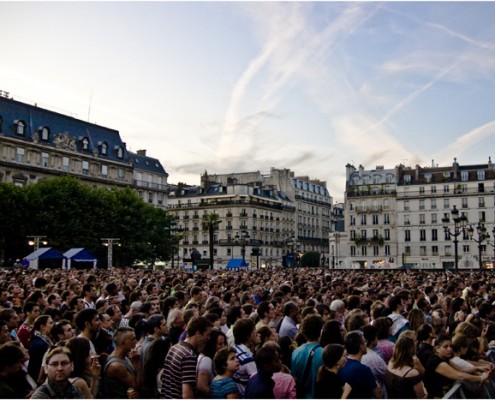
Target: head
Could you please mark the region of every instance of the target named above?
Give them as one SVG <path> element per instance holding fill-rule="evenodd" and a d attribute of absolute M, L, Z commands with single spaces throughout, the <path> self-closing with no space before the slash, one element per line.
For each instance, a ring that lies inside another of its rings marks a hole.
<path fill-rule="evenodd" d="M 280 355 L 276 348 L 269 346 L 264 346 L 256 352 L 255 359 L 257 368 L 259 373 L 264 374 L 271 376 L 274 372 L 279 372 L 282 366 Z"/>
<path fill-rule="evenodd" d="M 41 315 L 35 319 L 33 326 L 33 329 L 45 335 L 49 336 L 54 324 L 53 319 L 48 315 Z"/>
<path fill-rule="evenodd" d="M 202 349 L 205 344 L 208 340 L 210 336 L 213 325 L 207 318 L 201 317 L 193 317 L 189 322 L 187 326 L 187 339 L 192 345 L 196 350 Z"/>
<path fill-rule="evenodd" d="M 16 374 L 20 372 L 22 368 L 23 364 L 27 359 L 25 352 L 15 343 L 11 342 L 0 345 L 0 372 L 8 377 Z"/>
<path fill-rule="evenodd" d="M 305 317 L 303 321 L 301 326 L 301 330 L 302 334 L 306 337 L 306 339 L 310 341 L 314 341 L 319 340 L 323 326 L 323 322 L 322 318 L 318 315 L 314 314 L 310 314 Z"/>
<path fill-rule="evenodd" d="M 344 344 L 348 354 L 353 355 L 366 354 L 367 350 L 367 343 L 365 339 L 362 331 L 355 330 L 347 333 L 344 339 Z"/>
<path fill-rule="evenodd" d="M 210 337 L 206 343 L 203 350 L 203 354 L 213 359 L 216 352 L 227 345 L 227 339 L 225 334 L 219 329 L 212 329 L 211 334 L 210 332 Z"/>
<path fill-rule="evenodd" d="M 392 364 L 394 368 L 400 368 L 406 366 L 413 367 L 414 365 L 413 357 L 414 357 L 416 349 L 415 340 L 405 334 L 404 336 L 400 336 L 395 345 L 392 358 Z"/>
<path fill-rule="evenodd" d="M 87 370 L 89 367 L 91 361 L 90 352 L 90 342 L 86 338 L 80 337 L 74 337 L 67 341 L 65 346 L 70 350 L 72 357 L 74 368 L 72 376 L 81 377 L 85 375 L 88 371 Z"/>
<path fill-rule="evenodd" d="M 330 368 L 334 368 L 336 365 L 339 369 L 346 365 L 347 358 L 347 353 L 344 346 L 339 344 L 328 344 L 324 349 L 322 355 L 322 359 L 325 367 Z"/>
<path fill-rule="evenodd" d="M 213 362 L 215 371 L 218 375 L 222 375 L 229 371 L 233 374 L 234 372 L 238 370 L 240 366 L 235 349 L 231 347 L 224 347 L 217 351 L 213 359 Z"/>
<path fill-rule="evenodd" d="M 100 327 L 101 323 L 98 314 L 97 310 L 89 308 L 88 309 L 84 309 L 78 312 L 75 319 L 76 325 L 78 329 L 82 332 L 86 331 L 87 333 L 92 334 L 96 333 Z"/>
<path fill-rule="evenodd" d="M 64 340 L 68 340 L 73 337 L 74 333 L 74 331 L 71 324 L 69 320 L 63 319 L 54 324 L 51 330 L 51 336 L 54 341 L 57 342 Z"/>
<path fill-rule="evenodd" d="M 447 360 L 451 358 L 452 358 L 453 354 L 452 341 L 449 335 L 440 335 L 435 341 L 435 352 L 442 358 Z"/>
<path fill-rule="evenodd" d="M 256 339 L 253 340 L 253 335 L 256 335 L 255 324 L 253 320 L 249 318 L 242 318 L 235 322 L 233 329 L 233 333 L 236 344 L 244 344 L 249 345 L 256 341 Z"/>
<path fill-rule="evenodd" d="M 44 367 L 45 372 L 49 380 L 56 383 L 56 384 L 63 385 L 67 383 L 72 372 L 74 368 L 72 360 L 72 355 L 69 349 L 65 347 L 59 346 L 48 351 L 46 358 L 46 364 Z"/>
<path fill-rule="evenodd" d="M 115 344 L 117 348 L 122 349 L 124 353 L 126 353 L 133 349 L 136 346 L 137 342 L 135 331 L 132 327 L 119 327 L 115 332 L 113 339 Z"/>

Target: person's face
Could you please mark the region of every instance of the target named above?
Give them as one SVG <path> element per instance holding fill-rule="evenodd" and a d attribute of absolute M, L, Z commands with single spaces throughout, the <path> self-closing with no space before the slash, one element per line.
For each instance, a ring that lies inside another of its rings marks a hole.
<path fill-rule="evenodd" d="M 361 349 L 360 347 L 361 352 L 363 355 L 367 353 L 367 342 L 365 338 L 364 337 L 362 338 Z"/>
<path fill-rule="evenodd" d="M 7 301 L 8 299 L 8 292 L 5 290 L 0 293 L 0 300 L 2 303 Z"/>
<path fill-rule="evenodd" d="M 36 318 L 40 315 L 41 311 L 39 306 L 34 306 L 32 310 L 29 315 L 32 320 L 36 319 Z"/>
<path fill-rule="evenodd" d="M 62 304 L 62 300 L 60 296 L 57 294 L 55 298 L 52 300 L 52 304 L 57 308 Z"/>
<path fill-rule="evenodd" d="M 74 336 L 74 332 L 72 326 L 69 324 L 65 324 L 62 328 L 63 336 L 62 340 L 66 340 L 70 339 Z"/>
<path fill-rule="evenodd" d="M 260 335 L 255 329 L 254 329 L 251 334 L 250 339 L 250 343 L 253 344 L 259 344 L 261 342 Z"/>
<path fill-rule="evenodd" d="M 10 332 L 7 326 L 8 325 L 4 325 L 0 326 L 0 345 L 8 342 L 12 340 L 11 339 L 9 332 Z"/>
<path fill-rule="evenodd" d="M 158 295 L 159 291 L 159 287 L 155 285 L 156 286 L 153 286 L 152 290 L 152 294 L 154 295 Z"/>
<path fill-rule="evenodd" d="M 45 325 L 41 325 L 41 333 L 48 335 L 50 332 L 54 324 L 54 322 L 52 318 L 50 318 L 46 321 Z"/>
<path fill-rule="evenodd" d="M 155 300 L 151 302 L 150 315 L 159 314 L 160 312 L 160 308 L 159 301 L 157 300 Z"/>
<path fill-rule="evenodd" d="M 211 331 L 213 329 L 209 328 L 202 334 L 201 335 L 198 331 L 199 339 L 198 348 L 203 348 L 204 346 L 208 341 L 210 337 Z"/>
<path fill-rule="evenodd" d="M 443 342 L 440 346 L 436 347 L 436 350 L 439 356 L 445 359 L 449 359 L 452 358 L 453 353 L 452 346 L 452 342 L 447 340 Z"/>
<path fill-rule="evenodd" d="M 123 341 L 122 344 L 128 352 L 129 351 L 136 347 L 137 341 L 136 336 L 134 332 L 129 332 L 126 337 Z"/>
<path fill-rule="evenodd" d="M 91 321 L 91 329 L 90 327 L 91 332 L 97 332 L 101 325 L 101 322 L 98 316 L 99 315 L 95 315 Z"/>
<path fill-rule="evenodd" d="M 238 370 L 240 366 L 239 361 L 235 352 L 230 352 L 227 359 L 227 363 L 226 370 L 229 371 L 234 371 L 234 372 Z"/>
<path fill-rule="evenodd" d="M 119 307 L 115 306 L 114 307 L 114 313 L 113 320 L 116 321 L 120 321 L 122 317 L 122 313 Z"/>
<path fill-rule="evenodd" d="M 112 321 L 111 317 L 107 314 L 103 314 L 102 318 L 101 319 L 101 327 L 107 330 L 109 330 L 112 326 Z"/>
<path fill-rule="evenodd" d="M 226 344 L 225 339 L 223 335 L 219 335 L 217 338 L 216 343 L 216 351 L 217 351 L 222 348 L 225 347 Z"/>
<path fill-rule="evenodd" d="M 13 313 L 10 318 L 7 322 L 7 326 L 9 330 L 10 331 L 18 327 L 18 317 L 17 313 Z"/>
<path fill-rule="evenodd" d="M 268 341 L 271 341 L 278 342 L 279 338 L 279 336 L 275 329 L 270 330 L 272 331 L 269 337 L 268 336 Z"/>
<path fill-rule="evenodd" d="M 77 311 L 81 311 L 84 307 L 84 300 L 81 298 L 80 297 L 77 301 L 76 309 Z"/>
<path fill-rule="evenodd" d="M 168 329 L 165 318 L 164 320 L 163 318 L 160 325 L 159 335 L 161 335 L 162 336 L 167 334 L 168 333 Z"/>
<path fill-rule="evenodd" d="M 49 380 L 61 384 L 67 382 L 73 369 L 73 365 L 69 358 L 66 354 L 57 354 L 52 356 L 49 361 L 45 367 L 45 372 Z"/>

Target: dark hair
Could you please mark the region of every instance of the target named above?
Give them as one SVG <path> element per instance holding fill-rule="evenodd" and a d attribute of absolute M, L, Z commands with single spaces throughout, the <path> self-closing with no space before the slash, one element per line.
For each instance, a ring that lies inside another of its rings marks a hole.
<path fill-rule="evenodd" d="M 156 328 L 160 328 L 163 320 L 165 319 L 163 315 L 161 314 L 157 314 L 150 316 L 147 321 L 148 323 L 148 333 L 150 334 L 154 334 L 155 327 Z"/>
<path fill-rule="evenodd" d="M 301 333 L 305 336 L 307 340 L 311 341 L 318 340 L 320 337 L 323 325 L 324 324 L 321 316 L 313 314 L 309 314 L 303 319 L 301 326 Z"/>
<path fill-rule="evenodd" d="M 270 309 L 271 303 L 267 301 L 263 301 L 258 304 L 257 309 L 258 316 L 261 320 L 262 319 L 266 317 L 264 316 L 270 312 Z"/>
<path fill-rule="evenodd" d="M 74 370 L 71 374 L 72 377 L 83 377 L 87 372 L 87 365 L 86 360 L 90 353 L 90 341 L 83 337 L 73 337 L 67 341 L 65 345 L 70 351 L 72 355 L 74 366 Z"/>
<path fill-rule="evenodd" d="M 225 344 L 227 344 L 227 340 L 226 336 L 221 330 L 217 329 L 213 329 L 211 332 L 209 340 L 205 343 L 203 351 L 203 354 L 208 357 L 212 359 L 213 359 L 216 352 L 217 340 L 219 336 L 223 336 L 225 341 Z"/>
<path fill-rule="evenodd" d="M 400 295 L 395 295 L 397 296 L 392 296 L 389 300 L 389 301 L 388 305 L 392 312 L 396 311 L 399 305 L 400 306 L 402 303 L 403 297 Z"/>
<path fill-rule="evenodd" d="M 240 317 L 242 308 L 239 306 L 232 306 L 227 313 L 227 321 L 230 328 Z"/>
<path fill-rule="evenodd" d="M 339 344 L 329 344 L 324 347 L 322 355 L 323 365 L 320 369 L 325 367 L 329 368 L 333 368 L 336 364 L 341 358 L 344 353 L 345 349 L 343 345 Z M 320 376 L 320 370 L 317 375 Z M 318 381 L 318 376 L 317 379 Z"/>
<path fill-rule="evenodd" d="M 361 328 L 362 332 L 363 332 L 364 336 L 368 343 L 370 343 L 374 341 L 377 337 L 377 330 L 375 326 L 371 325 L 366 325 Z"/>
<path fill-rule="evenodd" d="M 380 317 L 373 321 L 373 326 L 375 326 L 377 330 L 377 338 L 380 340 L 386 339 L 389 337 L 390 333 L 390 328 L 392 325 L 392 321 L 390 318 L 386 317 Z"/>
<path fill-rule="evenodd" d="M 263 346 L 256 352 L 255 359 L 256 365 L 259 372 L 267 371 L 267 367 L 271 365 L 273 361 L 279 359 L 279 354 L 278 350 L 273 347 L 269 346 Z"/>
<path fill-rule="evenodd" d="M 217 351 L 213 359 L 214 369 L 217 375 L 220 375 L 225 373 L 225 368 L 227 365 L 227 361 L 230 354 L 232 353 L 236 354 L 236 350 L 232 347 L 228 347 L 228 346 Z"/>
<path fill-rule="evenodd" d="M 54 324 L 51 330 L 50 334 L 54 342 L 56 342 L 59 340 L 58 335 L 62 334 L 64 333 L 63 328 L 63 326 L 67 325 L 71 325 L 70 321 L 66 319 L 62 319 Z"/>
<path fill-rule="evenodd" d="M 235 344 L 242 344 L 247 342 L 252 333 L 255 328 L 255 322 L 249 318 L 243 318 L 236 321 L 233 328 L 233 333 L 235 341 Z"/>
<path fill-rule="evenodd" d="M 203 317 L 199 316 L 201 317 L 195 317 L 191 319 L 187 325 L 187 336 L 190 337 L 194 336 L 197 333 L 204 334 L 207 330 L 208 329 L 213 327 L 213 324 L 207 318 Z"/>
<path fill-rule="evenodd" d="M 358 354 L 364 338 L 363 332 L 362 332 L 358 330 L 353 330 L 355 331 L 348 332 L 345 337 L 344 340 L 345 347 L 348 353 L 352 355 Z"/>
<path fill-rule="evenodd" d="M 341 328 L 340 323 L 336 320 L 328 320 L 323 326 L 322 332 L 320 340 L 320 347 L 324 347 L 329 344 L 337 344 L 344 345 L 344 340 L 341 332 Z"/>
<path fill-rule="evenodd" d="M 27 360 L 23 350 L 16 344 L 11 342 L 4 343 L 0 347 L 0 371 L 7 367 L 12 366 L 21 361 Z"/>
<path fill-rule="evenodd" d="M 431 333 L 433 333 L 433 329 L 431 325 L 424 323 L 426 324 L 422 324 L 417 330 L 417 338 L 418 342 L 421 342 L 428 339 L 429 338 Z"/>
<path fill-rule="evenodd" d="M 94 284 L 88 283 L 86 284 L 84 284 L 82 288 L 82 292 L 83 298 L 87 292 L 88 293 L 95 287 Z"/>
<path fill-rule="evenodd" d="M 36 318 L 33 324 L 33 329 L 40 332 L 41 326 L 46 325 L 47 321 L 52 318 L 51 317 L 51 316 L 44 314 L 45 315 L 41 315 Z"/>
<path fill-rule="evenodd" d="M 158 371 L 163 367 L 164 360 L 170 348 L 170 340 L 161 338 L 152 341 L 145 355 L 143 368 L 144 372 L 144 386 L 147 392 L 142 398 L 155 398 L 156 394 L 155 392 L 157 384 L 157 379 L 156 379 Z"/>
<path fill-rule="evenodd" d="M 96 309 L 89 308 L 81 310 L 77 314 L 75 320 L 76 325 L 79 330 L 82 331 L 85 329 L 86 323 L 91 323 L 94 317 L 98 315 L 98 313 Z"/>
<path fill-rule="evenodd" d="M 24 304 L 23 311 L 25 313 L 31 313 L 34 307 L 38 306 L 38 304 L 34 302 L 30 301 L 29 301 Z"/>

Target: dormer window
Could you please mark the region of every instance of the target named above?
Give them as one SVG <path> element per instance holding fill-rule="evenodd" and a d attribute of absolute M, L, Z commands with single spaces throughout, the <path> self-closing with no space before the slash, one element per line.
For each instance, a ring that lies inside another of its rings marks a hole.
<path fill-rule="evenodd" d="M 89 139 L 86 137 L 80 137 L 79 139 L 81 143 L 81 149 L 84 151 L 88 151 L 89 149 Z"/>
<path fill-rule="evenodd" d="M 102 142 L 100 146 L 100 155 L 102 155 L 106 156 L 108 152 L 108 146 L 106 142 Z"/>
<path fill-rule="evenodd" d="M 48 127 L 47 126 L 43 126 L 43 127 L 38 128 L 38 132 L 41 140 L 46 142 L 49 141 L 50 131 Z"/>
<path fill-rule="evenodd" d="M 118 159 L 122 159 L 124 155 L 124 151 L 122 146 L 114 146 L 114 151 Z"/>
<path fill-rule="evenodd" d="M 404 178 L 404 182 L 406 183 L 410 183 L 411 181 L 411 175 L 405 175 Z"/>
<path fill-rule="evenodd" d="M 24 121 L 20 120 L 15 120 L 14 123 L 14 130 L 17 135 L 24 136 L 25 134 L 26 123 Z"/>
<path fill-rule="evenodd" d="M 430 183 L 432 178 L 432 174 L 430 173 L 426 173 L 424 176 L 427 183 Z"/>
<path fill-rule="evenodd" d="M 485 180 L 485 171 L 483 170 L 478 170 L 477 173 L 478 180 Z"/>

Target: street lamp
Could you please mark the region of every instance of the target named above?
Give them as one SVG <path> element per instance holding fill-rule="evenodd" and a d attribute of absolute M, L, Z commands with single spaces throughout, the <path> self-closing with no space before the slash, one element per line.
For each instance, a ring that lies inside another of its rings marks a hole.
<path fill-rule="evenodd" d="M 478 236 L 478 240 L 473 237 L 474 232 L 474 228 L 470 225 L 467 229 L 469 236 L 470 239 L 477 243 L 478 243 L 478 254 L 480 270 L 482 267 L 482 254 L 483 242 L 489 238 L 489 234 L 487 234 L 487 230 L 483 223 L 482 222 L 478 222 L 478 226 L 477 224 L 476 229 Z"/>
<path fill-rule="evenodd" d="M 45 240 L 41 240 L 43 239 L 47 237 L 48 236 L 42 235 L 31 235 L 27 236 L 27 238 L 32 240 L 27 241 L 30 246 L 34 246 L 34 251 L 38 250 L 41 244 L 45 246 L 49 243 Z"/>
<path fill-rule="evenodd" d="M 120 238 L 101 238 L 102 242 L 103 240 L 103 245 L 108 247 L 107 258 L 107 266 L 109 270 L 112 266 L 113 262 L 113 245 L 122 246 L 119 242 Z"/>
<path fill-rule="evenodd" d="M 172 221 L 169 226 L 164 228 L 164 229 L 168 236 L 170 241 L 171 247 L 172 256 L 171 261 L 172 259 L 171 267 L 173 271 L 174 268 L 174 262 L 176 251 L 176 245 L 180 240 L 180 235 L 175 234 L 178 230 L 176 227 L 176 222 Z"/>
<path fill-rule="evenodd" d="M 243 230 L 239 236 L 239 232 L 236 233 L 235 238 L 236 244 L 240 245 L 241 249 L 241 253 L 243 261 L 245 262 L 245 258 L 246 246 L 249 244 L 250 240 L 250 236 L 248 232 L 244 230 Z"/>
<path fill-rule="evenodd" d="M 445 234 L 449 236 L 454 236 L 454 249 L 455 261 L 454 263 L 455 267 L 455 271 L 458 272 L 458 238 L 461 233 L 463 233 L 467 222 L 467 218 L 463 211 L 459 217 L 459 212 L 454 205 L 451 211 L 452 219 L 454 223 L 454 231 L 451 231 L 448 226 L 450 222 L 449 218 L 448 213 L 444 213 L 444 218 L 442 218 L 442 222 Z"/>

